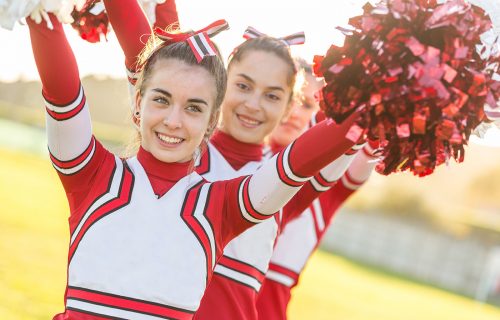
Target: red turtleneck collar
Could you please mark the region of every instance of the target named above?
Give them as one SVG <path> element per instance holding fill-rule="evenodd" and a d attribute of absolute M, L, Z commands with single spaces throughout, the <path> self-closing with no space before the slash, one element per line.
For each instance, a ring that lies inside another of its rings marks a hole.
<path fill-rule="evenodd" d="M 217 130 L 212 137 L 210 141 L 217 149 L 234 169 L 238 170 L 247 163 L 253 161 L 260 161 L 262 158 L 264 144 L 257 144 L 245 143 L 237 140 L 233 137 L 219 130 Z"/>
<path fill-rule="evenodd" d="M 272 139 L 271 138 L 269 145 L 273 154 L 276 154 L 282 150 L 287 146 L 285 145 L 286 146 L 277 143 L 277 142 Z"/>
<path fill-rule="evenodd" d="M 168 163 L 157 159 L 149 152 L 140 147 L 137 156 L 138 160 L 143 167 L 148 177 L 154 191 L 156 195 L 161 196 L 170 190 L 177 182 L 188 174 L 191 166 L 191 161 L 180 163 Z"/>

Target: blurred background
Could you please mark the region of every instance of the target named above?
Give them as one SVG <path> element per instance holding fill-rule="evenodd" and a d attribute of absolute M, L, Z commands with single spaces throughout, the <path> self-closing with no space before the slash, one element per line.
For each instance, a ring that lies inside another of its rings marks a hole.
<path fill-rule="evenodd" d="M 374 174 L 363 188 L 353 196 L 335 218 L 319 252 L 313 256 L 298 286 L 294 289 L 289 315 L 289 319 L 500 319 L 500 131 L 490 130 L 483 139 L 471 139 L 464 162 L 440 167 L 431 176 L 420 178 L 407 174 L 384 176 Z M 0 30 L 1 49 L 0 54 L 0 319 L 48 319 L 63 309 L 63 297 L 66 279 L 66 257 L 68 242 L 68 208 L 62 187 L 48 159 L 44 129 L 44 111 L 39 82 L 31 52 L 27 27 L 17 24 L 13 31 Z M 250 2 L 176 0 L 182 27 L 197 29 L 219 18 L 227 19 L 232 29 L 217 36 L 216 41 L 226 57 L 242 40 L 241 36 L 248 25 L 274 36 L 282 36 L 302 30 L 306 32 L 306 45 L 293 49 L 295 54 L 312 61 L 313 54 L 324 54 L 331 43 L 342 44 L 342 36 L 333 29 L 338 25 L 346 25 L 348 17 L 361 13 L 363 1 L 355 0 L 320 1 L 257 0 Z M 67 34 L 76 54 L 93 118 L 95 135 L 114 151 L 120 152 L 132 134 L 122 53 L 112 32 L 103 43 L 89 44 L 78 38 L 75 31 L 68 27 Z M 496 22 L 500 22 L 500 7 L 496 0 L 475 0 L 491 10 Z"/>

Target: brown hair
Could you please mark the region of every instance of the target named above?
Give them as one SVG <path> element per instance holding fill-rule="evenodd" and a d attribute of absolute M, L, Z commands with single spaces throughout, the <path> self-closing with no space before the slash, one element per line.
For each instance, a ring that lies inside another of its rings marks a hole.
<path fill-rule="evenodd" d="M 296 76 L 298 69 L 291 55 L 289 46 L 282 42 L 282 41 L 272 37 L 266 36 L 249 39 L 244 42 L 235 48 L 231 54 L 228 61 L 228 71 L 234 62 L 239 62 L 244 58 L 245 54 L 251 51 L 261 51 L 273 53 L 285 62 L 289 66 L 288 83 L 291 92 L 289 100 L 291 100 L 293 93 L 293 89 L 295 84 Z"/>

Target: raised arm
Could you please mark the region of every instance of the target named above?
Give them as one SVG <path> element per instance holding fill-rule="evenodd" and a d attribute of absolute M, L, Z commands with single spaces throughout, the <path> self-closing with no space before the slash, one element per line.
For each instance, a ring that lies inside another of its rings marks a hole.
<path fill-rule="evenodd" d="M 171 26 L 179 27 L 179 20 L 175 0 L 166 0 L 165 2 L 156 6 L 155 11 L 155 16 L 156 18 L 153 25 L 153 28 L 158 27 L 164 29 L 168 28 Z"/>
<path fill-rule="evenodd" d="M 356 191 L 368 180 L 376 165 L 378 157 L 375 156 L 375 151 L 378 146 L 377 142 L 369 141 L 356 155 L 352 163 L 346 172 L 342 177 L 336 187 L 339 190 L 345 189 L 346 191 L 339 194 L 335 196 L 340 203 L 343 203 L 350 195 Z"/>
<path fill-rule="evenodd" d="M 329 121 L 324 121 L 306 132 L 284 150 L 265 163 L 260 169 L 250 176 L 227 181 L 215 182 L 214 185 L 219 188 L 221 184 L 225 186 L 225 198 L 221 204 L 223 241 L 228 241 L 238 234 L 242 232 L 253 224 L 263 221 L 281 209 L 315 173 L 341 156 L 356 143 L 346 136 L 359 114 L 355 113 L 339 125 Z"/>
<path fill-rule="evenodd" d="M 378 158 L 374 154 L 376 143 L 368 142 L 363 149 L 357 152 L 354 159 L 346 172 L 335 186 L 320 195 L 319 199 L 321 203 L 321 209 L 323 213 L 323 220 L 328 224 L 333 216 L 341 205 L 367 181 L 372 173 Z"/>
<path fill-rule="evenodd" d="M 76 60 L 68 43 L 61 24 L 54 15 L 49 14 L 53 26 L 53 30 L 48 29 L 45 23 L 36 24 L 31 18 L 27 18 L 34 56 L 42 84 L 42 92 L 46 107 L 46 121 L 49 151 L 51 160 L 58 173 L 67 193 L 85 193 L 90 187 L 90 183 L 100 164 L 105 156 L 106 152 L 93 136 L 90 115 L 84 92 L 80 82 Z"/>
<path fill-rule="evenodd" d="M 293 198 L 287 203 L 283 209 L 282 221 L 282 225 L 284 225 L 298 216 L 317 198 L 326 192 L 330 193 L 329 190 L 336 185 L 339 180 L 346 172 L 349 167 L 352 163 L 357 153 L 366 145 L 363 141 L 351 147 L 347 152 L 323 168 L 304 185 L 299 192 L 295 194 Z"/>
<path fill-rule="evenodd" d="M 104 4 L 111 24 L 125 56 L 125 64 L 127 69 L 133 73 L 136 71 L 137 58 L 143 49 L 149 36 L 151 35 L 151 28 L 145 14 L 137 0 L 104 0 Z"/>

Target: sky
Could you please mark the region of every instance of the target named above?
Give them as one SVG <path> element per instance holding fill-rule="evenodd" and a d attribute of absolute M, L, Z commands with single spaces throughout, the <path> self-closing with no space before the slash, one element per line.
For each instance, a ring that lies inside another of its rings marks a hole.
<path fill-rule="evenodd" d="M 344 37 L 334 27 L 347 25 L 349 17 L 361 14 L 363 4 L 368 0 L 257 0 L 247 1 L 221 0 L 176 0 L 180 23 L 183 28 L 197 30 L 218 19 L 225 19 L 229 22 L 230 30 L 220 33 L 214 40 L 219 46 L 223 54 L 226 58 L 234 47 L 243 41 L 242 35 L 247 26 L 251 26 L 262 32 L 275 37 L 285 36 L 303 30 L 306 35 L 306 45 L 292 46 L 292 53 L 311 61 L 315 54 L 324 54 L 331 44 L 341 45 Z M 123 54 L 113 33 L 109 33 L 107 41 L 96 44 L 91 44 L 80 39 L 77 34 L 71 27 L 67 26 L 67 35 L 76 56 L 81 76 L 94 75 L 121 78 L 125 77 Z M 28 30 L 25 25 L 17 24 L 12 32 L 0 28 L 0 81 L 37 80 L 38 76 L 30 46 Z M 490 9 L 498 30 L 500 26 L 500 0 L 471 0 Z M 492 130 L 482 139 L 472 139 L 477 143 L 500 147 L 500 130 Z"/>
<path fill-rule="evenodd" d="M 243 41 L 242 35 L 247 26 L 252 26 L 265 33 L 277 37 L 284 36 L 303 30 L 306 34 L 306 44 L 293 48 L 293 53 L 309 60 L 316 54 L 324 54 L 332 43 L 341 44 L 343 39 L 340 33 L 334 29 L 338 25 L 346 25 L 349 17 L 362 13 L 362 5 L 367 0 L 309 0 L 305 1 L 289 0 L 253 0 L 248 2 L 224 0 L 203 1 L 199 0 L 176 0 L 181 25 L 183 28 L 197 30 L 218 19 L 226 19 L 229 23 L 231 29 L 222 33 L 213 39 L 221 49 L 223 55 L 227 57 L 234 47 Z M 76 56 L 80 70 L 81 75 L 98 74 L 119 77 L 124 77 L 123 55 L 113 33 L 109 34 L 107 43 L 91 44 L 79 39 L 75 31 L 68 27 L 67 34 Z M 21 79 L 33 80 L 38 78 L 30 47 L 28 30 L 26 26 L 17 24 L 12 32 L 0 28 L 0 40 L 2 44 L 0 52 L 0 81 L 14 81 Z"/>

